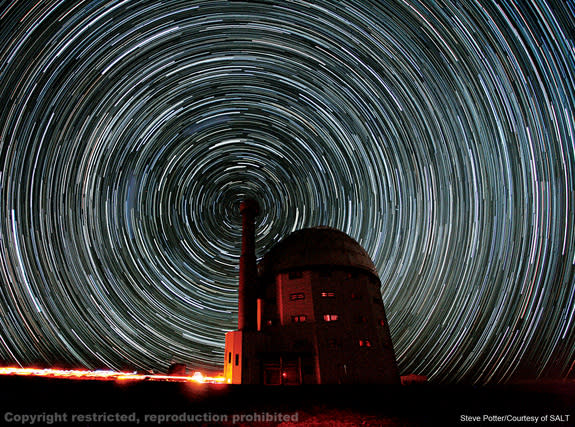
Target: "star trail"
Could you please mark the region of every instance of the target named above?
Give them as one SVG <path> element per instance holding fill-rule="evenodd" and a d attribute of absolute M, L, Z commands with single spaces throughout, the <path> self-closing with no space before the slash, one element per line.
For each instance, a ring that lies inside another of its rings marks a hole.
<path fill-rule="evenodd" d="M 295 229 L 320 225 L 335 227 L 355 238 L 372 257 L 382 280 L 382 293 L 401 372 L 425 375 L 437 382 L 504 382 L 517 377 L 575 376 L 575 235 L 573 227 L 575 195 L 575 3 L 571 1 L 300 1 L 51 1 L 6 1 L 0 9 L 0 359 L 6 364 L 71 365 L 91 369 L 137 369 L 164 372 L 172 361 L 214 371 L 223 367 L 224 334 L 236 327 L 238 266 L 241 237 L 239 203 L 245 196 L 258 199 L 262 213 L 257 219 L 258 256 Z"/>

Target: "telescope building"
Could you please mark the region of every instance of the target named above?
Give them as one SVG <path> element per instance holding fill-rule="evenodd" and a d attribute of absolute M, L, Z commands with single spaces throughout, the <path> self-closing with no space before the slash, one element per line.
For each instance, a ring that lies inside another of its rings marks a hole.
<path fill-rule="evenodd" d="M 304 229 L 292 233 L 270 250 L 257 266 L 255 252 L 255 219 L 259 209 L 256 201 L 248 200 L 241 203 L 242 225 L 242 252 L 240 260 L 238 330 L 226 333 L 224 376 L 230 384 L 294 385 L 305 384 L 401 384 L 380 289 L 381 285 L 375 266 L 366 252 L 354 239 L 339 230 L 323 227 Z"/>

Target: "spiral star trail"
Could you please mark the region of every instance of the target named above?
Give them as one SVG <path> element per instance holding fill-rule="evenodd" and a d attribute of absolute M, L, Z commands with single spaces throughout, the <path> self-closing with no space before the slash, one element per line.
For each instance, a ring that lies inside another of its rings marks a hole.
<path fill-rule="evenodd" d="M 521 377 L 573 377 L 575 373 L 575 236 L 573 227 L 575 195 L 575 3 L 571 1 L 283 1 L 162 1 L 12 1 L 0 8 L 0 275 L 0 357 L 5 364 L 67 364 L 89 368 L 164 370 L 174 361 L 209 370 L 222 369 L 225 332 L 236 328 L 238 264 L 242 231 L 237 207 L 244 197 L 256 197 L 262 208 L 257 223 L 258 256 L 295 229 L 320 225 L 338 228 L 359 241 L 373 258 L 382 282 L 382 292 L 401 373 L 418 373 L 438 382 L 502 382 Z"/>

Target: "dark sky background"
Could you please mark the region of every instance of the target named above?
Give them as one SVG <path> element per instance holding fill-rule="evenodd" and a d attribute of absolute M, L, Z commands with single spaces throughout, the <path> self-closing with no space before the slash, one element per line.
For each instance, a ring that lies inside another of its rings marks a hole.
<path fill-rule="evenodd" d="M 382 280 L 382 292 L 401 373 L 418 373 L 440 382 L 501 382 L 520 377 L 575 377 L 575 234 L 573 229 L 575 196 L 575 3 L 571 1 L 249 1 L 11 1 L 0 5 L 0 359 L 5 364 L 54 364 L 94 368 L 164 370 L 175 360 L 199 369 L 217 370 L 222 368 L 225 332 L 236 328 L 237 283 L 240 237 L 239 201 L 247 196 L 258 198 L 263 211 L 257 222 L 258 256 L 295 229 L 320 225 L 337 227 L 359 241 L 372 257 Z"/>

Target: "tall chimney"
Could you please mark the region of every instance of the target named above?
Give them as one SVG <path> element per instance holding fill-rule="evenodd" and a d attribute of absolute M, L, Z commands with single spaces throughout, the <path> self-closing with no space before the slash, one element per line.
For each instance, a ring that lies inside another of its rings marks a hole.
<path fill-rule="evenodd" d="M 239 270 L 238 321 L 238 330 L 250 330 L 252 331 L 256 329 L 256 315 L 257 303 L 256 305 L 257 270 L 255 250 L 255 218 L 259 213 L 259 205 L 254 199 L 246 199 L 240 203 L 240 212 L 242 216 L 242 243 Z"/>

